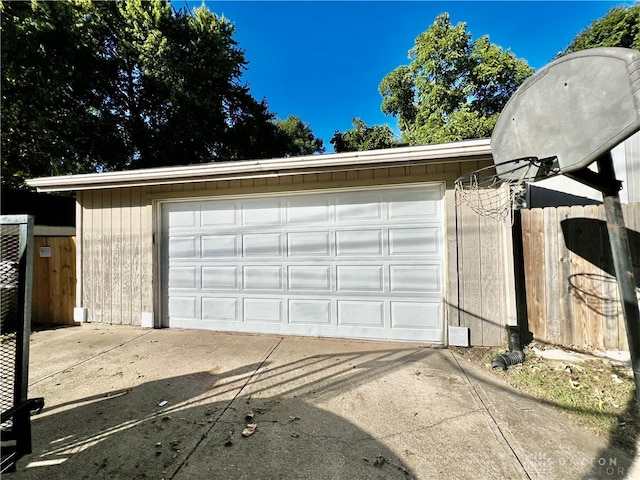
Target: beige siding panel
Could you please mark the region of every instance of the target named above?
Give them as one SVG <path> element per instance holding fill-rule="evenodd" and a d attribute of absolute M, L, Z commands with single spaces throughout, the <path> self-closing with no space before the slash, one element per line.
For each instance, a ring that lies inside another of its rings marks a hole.
<path fill-rule="evenodd" d="M 122 276 L 122 250 L 123 246 L 122 231 L 122 189 L 113 189 L 112 194 L 111 214 L 112 228 L 111 257 L 111 282 L 110 286 L 111 292 L 111 324 L 122 324 L 122 297 L 123 293 Z"/>
<path fill-rule="evenodd" d="M 132 199 L 132 189 L 122 189 L 121 194 L 121 260 L 121 296 L 122 300 L 121 305 L 121 323 L 127 325 L 131 325 L 132 321 L 132 283 L 131 279 L 132 253 L 132 228 L 131 221 Z"/>
<path fill-rule="evenodd" d="M 93 254 L 93 272 L 94 284 L 93 311 L 94 309 L 93 321 L 97 323 L 104 323 L 103 312 L 104 309 L 102 296 L 103 280 L 102 255 L 102 250 L 106 240 L 103 236 L 103 190 L 98 190 L 94 192 L 94 206 L 92 211 L 94 218 L 94 231 Z"/>
<path fill-rule="evenodd" d="M 82 254 L 81 252 L 82 263 L 80 267 L 82 270 L 82 290 L 81 307 L 87 308 L 87 320 L 91 322 L 94 311 L 93 300 L 95 295 L 94 290 L 95 281 L 94 277 L 93 262 L 95 235 L 93 216 L 93 205 L 94 191 L 88 190 L 89 191 L 79 192 L 77 199 L 81 204 L 83 221 L 82 224 L 82 230 L 76 234 L 82 237 Z"/>
<path fill-rule="evenodd" d="M 389 170 L 389 177 L 404 177 L 405 175 L 405 167 L 391 167 L 387 170 Z"/>
<path fill-rule="evenodd" d="M 142 254 L 142 217 L 141 204 L 142 192 L 141 188 L 134 188 L 131 192 L 131 232 L 129 241 L 131 252 L 130 260 L 131 294 L 131 323 L 138 326 L 140 322 L 140 314 L 142 311 L 142 273 L 141 275 L 143 261 Z"/>
<path fill-rule="evenodd" d="M 362 170 L 358 171 L 358 179 L 361 180 L 372 180 L 374 177 L 374 171 L 371 169 L 364 169 L 366 170 Z"/>
<path fill-rule="evenodd" d="M 481 275 L 480 236 L 480 216 L 474 212 L 467 206 L 461 205 L 461 220 L 460 241 L 462 246 L 463 268 L 461 307 L 461 324 L 470 327 L 471 345 L 483 345 L 483 319 L 481 315 L 482 311 L 482 290 L 480 281 Z"/>
<path fill-rule="evenodd" d="M 151 204 L 142 205 L 142 233 L 141 238 L 143 239 L 142 248 L 141 285 L 142 290 L 141 294 L 142 298 L 142 312 L 153 312 L 153 250 L 154 246 L 153 239 L 154 234 L 153 221 L 153 212 Z"/>
<path fill-rule="evenodd" d="M 504 337 L 503 328 L 506 316 L 504 309 L 505 305 L 505 297 L 504 293 L 505 283 L 500 281 L 504 274 L 503 265 L 501 256 L 504 252 L 501 235 L 502 223 L 491 218 L 479 216 L 480 266 L 481 305 L 482 329 L 482 346 L 497 346 L 503 344 Z"/>
<path fill-rule="evenodd" d="M 444 206 L 446 223 L 445 227 L 446 235 L 445 241 L 446 247 L 446 267 L 447 277 L 446 279 L 445 308 L 447 324 L 451 326 L 460 326 L 460 321 L 458 299 L 458 259 L 457 225 L 456 214 L 455 193 L 451 190 L 446 190 L 445 195 Z"/>
<path fill-rule="evenodd" d="M 112 279 L 111 275 L 113 235 L 112 214 L 112 202 L 113 190 L 103 190 L 102 219 L 103 230 L 102 237 L 104 243 L 102 247 L 101 261 L 100 259 L 102 273 L 101 278 L 102 279 L 101 294 L 103 309 L 102 317 L 103 321 L 102 323 L 111 324 L 113 320 L 112 317 L 112 307 L 111 288 L 110 287 Z"/>
<path fill-rule="evenodd" d="M 334 182 L 342 182 L 346 181 L 347 177 L 346 172 L 342 171 L 338 172 L 332 172 L 331 175 L 331 180 Z"/>
<path fill-rule="evenodd" d="M 326 173 L 322 173 L 318 174 L 318 182 L 321 183 L 331 183 L 332 179 L 332 174 L 329 172 L 324 172 Z"/>

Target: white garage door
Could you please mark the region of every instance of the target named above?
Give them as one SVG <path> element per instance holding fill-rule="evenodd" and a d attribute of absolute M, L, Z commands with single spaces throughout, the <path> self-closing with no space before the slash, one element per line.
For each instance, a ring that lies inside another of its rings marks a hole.
<path fill-rule="evenodd" d="M 440 184 L 416 187 L 318 193 L 163 203 L 162 208 L 162 256 L 163 326 L 245 332 L 420 341 L 443 343 L 443 190 Z"/>

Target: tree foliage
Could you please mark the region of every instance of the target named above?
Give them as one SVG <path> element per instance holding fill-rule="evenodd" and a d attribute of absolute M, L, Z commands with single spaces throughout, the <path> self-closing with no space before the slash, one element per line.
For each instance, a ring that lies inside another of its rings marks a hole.
<path fill-rule="evenodd" d="M 293 152 L 290 139 L 278 125 L 265 100 L 257 102 L 240 78 L 248 63 L 233 37 L 234 27 L 228 20 L 209 11 L 204 5 L 191 12 L 174 10 L 168 0 L 102 2 L 85 0 L 56 1 L 2 2 L 2 184 L 20 185 L 26 177 L 58 174 L 87 172 L 240 159 L 274 157 Z"/>
<path fill-rule="evenodd" d="M 352 120 L 353 129 L 347 130 L 343 133 L 336 131 L 333 136 L 330 142 L 334 147 L 336 153 L 388 148 L 396 147 L 399 142 L 388 125 L 374 126 L 367 126 L 359 117 Z"/>
<path fill-rule="evenodd" d="M 307 122 L 303 122 L 298 116 L 291 115 L 284 120 L 276 120 L 277 127 L 283 132 L 284 140 L 287 144 L 284 154 L 286 156 L 290 156 L 309 155 L 315 153 L 323 153 L 325 150 L 322 139 L 315 137 L 311 128 Z"/>
<path fill-rule="evenodd" d="M 409 52 L 410 63 L 399 67 L 388 74 L 380 83 L 379 90 L 383 98 L 382 109 L 384 113 L 396 117 L 402 134 L 402 140 L 413 145 L 438 143 L 490 136 L 500 112 L 510 97 L 533 71 L 524 60 L 516 58 L 514 54 L 490 42 L 486 35 L 474 41 L 463 22 L 453 26 L 447 13 L 438 16 L 431 27 L 417 37 L 414 47 Z"/>
<path fill-rule="evenodd" d="M 621 6 L 613 8 L 603 17 L 595 21 L 586 29 L 578 34 L 565 50 L 559 53 L 558 57 L 589 48 L 604 47 L 622 47 L 640 50 L 640 4 L 637 3 L 631 6 Z"/>

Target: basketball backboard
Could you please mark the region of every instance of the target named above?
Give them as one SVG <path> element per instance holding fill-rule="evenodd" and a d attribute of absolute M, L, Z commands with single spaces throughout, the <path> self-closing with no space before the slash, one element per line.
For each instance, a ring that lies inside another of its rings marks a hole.
<path fill-rule="evenodd" d="M 522 85 L 511 98 L 503 110 L 492 134 L 491 145 L 497 175 L 503 180 L 522 180 L 522 171 L 518 165 L 529 165 L 530 161 L 513 161 L 526 158 L 549 159 L 540 162 L 528 171 L 526 181 L 534 181 L 544 177 L 549 172 L 564 174 L 586 168 L 600 156 L 613 148 L 640 129 L 640 52 L 632 49 L 614 47 L 590 49 L 574 53 L 555 60 L 537 72 Z"/>

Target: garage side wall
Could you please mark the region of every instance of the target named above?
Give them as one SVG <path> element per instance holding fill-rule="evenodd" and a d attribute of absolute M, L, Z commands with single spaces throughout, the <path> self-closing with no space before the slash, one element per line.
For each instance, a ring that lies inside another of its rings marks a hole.
<path fill-rule="evenodd" d="M 87 321 L 95 323 L 140 325 L 141 312 L 152 312 L 152 268 L 153 262 L 152 207 L 143 187 L 83 191 L 77 195 L 82 211 L 78 226 L 80 231 L 78 248 L 80 249 L 79 260 L 81 264 L 81 289 L 78 293 L 81 306 L 87 309 Z"/>
<path fill-rule="evenodd" d="M 482 346 L 504 346 L 506 339 L 505 325 L 516 325 L 515 290 L 513 279 L 513 260 L 511 230 L 510 225 L 497 220 L 479 215 L 463 204 L 455 204 L 455 193 L 450 190 L 450 200 L 448 228 L 450 273 L 455 269 L 458 273 L 457 277 L 449 277 L 449 295 L 447 301 L 449 325 L 469 327 L 471 345 Z"/>
<path fill-rule="evenodd" d="M 501 343 L 501 334 L 508 315 L 504 292 L 508 287 L 501 258 L 504 254 L 504 234 L 490 220 L 471 217 L 455 204 L 453 181 L 464 173 L 489 165 L 492 161 L 464 161 L 466 162 L 381 168 L 262 178 L 213 181 L 168 185 L 83 191 L 77 194 L 81 212 L 78 259 L 82 266 L 78 305 L 86 308 L 88 322 L 130 325 L 140 325 L 142 312 L 154 312 L 157 325 L 159 318 L 159 306 L 155 244 L 156 228 L 153 210 L 154 201 L 254 193 L 426 182 L 445 182 L 447 189 L 445 200 L 446 217 L 447 273 L 444 303 L 447 324 L 469 326 L 473 345 L 493 345 Z M 488 255 L 491 260 L 479 264 L 478 255 Z"/>

